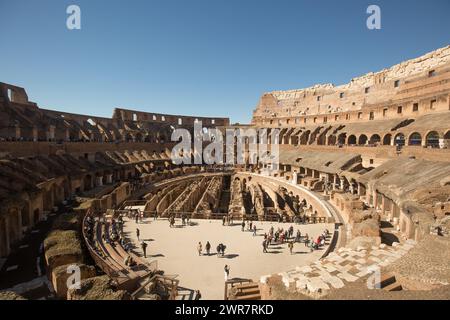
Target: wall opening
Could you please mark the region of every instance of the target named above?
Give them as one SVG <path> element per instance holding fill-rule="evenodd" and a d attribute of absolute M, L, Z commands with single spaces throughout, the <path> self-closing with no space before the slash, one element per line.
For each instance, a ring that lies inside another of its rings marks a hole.
<path fill-rule="evenodd" d="M 12 103 L 13 99 L 13 93 L 12 89 L 7 88 L 9 89 L 7 89 L 7 94 L 9 101 L 11 101 Z"/>
<path fill-rule="evenodd" d="M 420 146 L 422 141 L 421 135 L 418 133 L 416 132 L 411 134 L 409 140 L 408 145 L 416 146 Z"/>

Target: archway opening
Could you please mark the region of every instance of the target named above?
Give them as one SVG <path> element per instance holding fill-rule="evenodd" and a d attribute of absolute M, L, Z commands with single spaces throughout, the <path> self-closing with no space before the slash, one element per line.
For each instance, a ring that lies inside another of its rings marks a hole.
<path fill-rule="evenodd" d="M 391 145 L 391 143 L 392 135 L 390 134 L 386 134 L 383 139 L 383 145 Z"/>
<path fill-rule="evenodd" d="M 409 138 L 408 145 L 413 146 L 420 146 L 422 142 L 422 138 L 420 134 L 416 132 L 415 132 L 411 134 Z"/>
<path fill-rule="evenodd" d="M 439 148 L 439 135 L 436 131 L 432 131 L 428 133 L 426 137 L 426 146 L 428 147 L 435 148 Z"/>
<path fill-rule="evenodd" d="M 394 139 L 394 142 L 396 146 L 404 146 L 405 144 L 405 137 L 403 133 L 400 133 L 396 135 Z"/>
<path fill-rule="evenodd" d="M 348 144 L 351 145 L 355 145 L 357 143 L 356 136 L 354 135 L 350 135 L 348 138 Z"/>
<path fill-rule="evenodd" d="M 369 141 L 370 144 L 376 144 L 380 143 L 381 139 L 381 137 L 377 134 L 373 134 L 375 135 L 372 135 Z"/>

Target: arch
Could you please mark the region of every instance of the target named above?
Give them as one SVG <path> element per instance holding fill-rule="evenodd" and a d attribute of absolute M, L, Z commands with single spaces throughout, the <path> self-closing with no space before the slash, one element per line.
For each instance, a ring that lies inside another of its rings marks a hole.
<path fill-rule="evenodd" d="M 439 148 L 439 140 L 440 138 L 438 132 L 434 131 L 430 131 L 426 136 L 426 146 L 429 147 L 435 148 Z"/>
<path fill-rule="evenodd" d="M 449 140 L 450 138 L 450 130 L 448 130 L 444 135 L 444 139 Z"/>
<path fill-rule="evenodd" d="M 336 143 L 336 136 L 334 135 L 330 135 L 328 138 L 328 145 L 335 145 Z"/>
<path fill-rule="evenodd" d="M 39 209 L 35 209 L 33 213 L 33 220 L 34 224 L 37 224 L 40 220 L 40 211 Z"/>
<path fill-rule="evenodd" d="M 380 135 L 376 134 L 373 134 L 370 138 L 369 143 L 371 144 L 375 144 L 380 143 L 381 139 Z"/>
<path fill-rule="evenodd" d="M 152 142 L 152 137 L 150 133 L 146 134 L 145 139 L 144 137 L 144 142 Z"/>
<path fill-rule="evenodd" d="M 132 142 L 133 140 L 133 139 L 130 133 L 126 133 L 124 136 L 125 143 L 126 142 Z"/>
<path fill-rule="evenodd" d="M 360 145 L 364 145 L 366 144 L 368 139 L 366 135 L 364 134 L 363 134 L 359 136 L 358 140 L 358 144 Z"/>
<path fill-rule="evenodd" d="M 338 135 L 338 144 L 340 145 L 344 145 L 346 141 L 347 135 L 346 133 L 342 133 Z"/>
<path fill-rule="evenodd" d="M 415 132 L 411 134 L 410 135 L 408 139 L 408 145 L 413 146 L 420 146 L 422 143 L 422 138 L 420 134 L 421 133 Z"/>
<path fill-rule="evenodd" d="M 21 209 L 21 213 L 22 227 L 28 227 L 30 224 L 30 218 L 28 204 Z"/>
<path fill-rule="evenodd" d="M 392 135 L 390 134 L 386 134 L 383 138 L 383 145 L 391 145 Z"/>
<path fill-rule="evenodd" d="M 351 145 L 355 145 L 357 142 L 356 137 L 355 135 L 351 135 L 348 137 L 347 144 Z"/>
<path fill-rule="evenodd" d="M 394 140 L 394 144 L 400 146 L 404 146 L 405 144 L 405 137 L 403 133 L 399 133 L 395 136 Z"/>
<path fill-rule="evenodd" d="M 138 132 L 135 136 L 135 142 L 142 142 L 143 140 L 143 138 L 142 133 Z"/>
<path fill-rule="evenodd" d="M 326 143 L 326 132 L 321 134 L 317 137 L 316 142 L 317 140 L 317 145 L 325 145 Z"/>
<path fill-rule="evenodd" d="M 90 190 L 92 187 L 92 176 L 89 174 L 85 176 L 83 180 L 84 182 L 84 190 L 87 191 L 85 190 Z"/>
<path fill-rule="evenodd" d="M 300 143 L 301 145 L 305 145 L 308 144 L 309 139 L 310 135 L 310 130 L 305 131 L 301 136 L 300 139 Z"/>

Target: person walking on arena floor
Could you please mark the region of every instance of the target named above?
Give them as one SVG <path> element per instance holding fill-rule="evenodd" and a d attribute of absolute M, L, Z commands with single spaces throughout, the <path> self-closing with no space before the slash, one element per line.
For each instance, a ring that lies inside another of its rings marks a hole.
<path fill-rule="evenodd" d="M 199 256 L 203 255 L 202 254 L 202 246 L 201 242 L 199 242 L 197 248 Z"/>
<path fill-rule="evenodd" d="M 210 255 L 211 244 L 209 242 L 208 240 L 205 246 L 206 251 L 208 256 Z"/>
<path fill-rule="evenodd" d="M 141 246 L 141 247 L 143 251 L 144 258 L 147 258 L 146 254 L 146 250 L 148 245 L 145 241 L 142 241 Z"/>
<path fill-rule="evenodd" d="M 293 254 L 293 251 L 294 243 L 295 242 L 291 241 L 288 243 L 288 247 L 291 255 Z"/>
<path fill-rule="evenodd" d="M 230 271 L 230 267 L 227 265 L 225 265 L 224 270 L 225 281 L 228 281 Z"/>

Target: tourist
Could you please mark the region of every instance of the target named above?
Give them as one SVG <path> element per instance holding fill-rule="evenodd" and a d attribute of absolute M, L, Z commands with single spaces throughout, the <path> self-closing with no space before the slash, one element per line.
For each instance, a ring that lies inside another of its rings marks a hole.
<path fill-rule="evenodd" d="M 217 253 L 217 257 L 221 256 L 220 255 L 221 249 L 221 245 L 223 244 L 219 244 L 216 249 Z"/>
<path fill-rule="evenodd" d="M 139 228 L 136 228 L 136 232 L 137 240 L 140 241 L 140 238 L 139 240 L 140 236 L 140 232 Z"/>
<path fill-rule="evenodd" d="M 304 239 L 305 247 L 308 247 L 309 241 L 309 237 L 307 233 L 306 234 Z"/>
<path fill-rule="evenodd" d="M 135 266 L 136 264 L 136 263 L 133 258 L 129 255 L 128 255 L 125 260 L 125 265 L 129 267 Z"/>
<path fill-rule="evenodd" d="M 135 212 L 134 216 L 135 220 L 135 223 L 138 224 L 139 222 L 139 217 L 138 213 Z"/>
<path fill-rule="evenodd" d="M 230 267 L 227 265 L 225 265 L 224 269 L 225 281 L 228 281 L 230 271 Z"/>
<path fill-rule="evenodd" d="M 301 233 L 300 230 L 297 230 L 296 236 L 294 241 L 296 242 L 300 242 L 301 237 Z"/>
<path fill-rule="evenodd" d="M 205 246 L 206 251 L 208 256 L 210 255 L 211 244 L 209 242 L 208 240 Z"/>
<path fill-rule="evenodd" d="M 267 253 L 267 242 L 265 239 L 262 243 L 263 249 L 263 253 Z"/>
<path fill-rule="evenodd" d="M 198 244 L 198 245 L 197 249 L 200 257 L 202 254 L 202 245 L 200 241 Z"/>
<path fill-rule="evenodd" d="M 226 220 L 226 216 L 223 216 L 222 221 L 222 225 L 225 226 Z"/>
<path fill-rule="evenodd" d="M 243 232 L 245 228 L 245 221 L 243 219 L 241 226 L 242 226 L 242 230 L 241 228 L 242 232 Z"/>
<path fill-rule="evenodd" d="M 295 242 L 291 241 L 288 243 L 288 247 L 291 255 L 293 254 L 293 251 L 294 243 Z"/>
<path fill-rule="evenodd" d="M 201 294 L 199 290 L 195 290 L 195 300 L 200 300 L 201 298 Z"/>
<path fill-rule="evenodd" d="M 252 231 L 253 227 L 252 229 L 252 224 L 254 223 L 250 222 L 249 225 L 249 231 Z"/>
<path fill-rule="evenodd" d="M 253 236 L 256 236 L 257 229 L 256 225 L 257 224 L 253 225 Z"/>
<path fill-rule="evenodd" d="M 142 241 L 141 246 L 141 247 L 143 251 L 144 258 L 148 257 L 146 255 L 146 251 L 148 244 L 144 241 Z"/>

